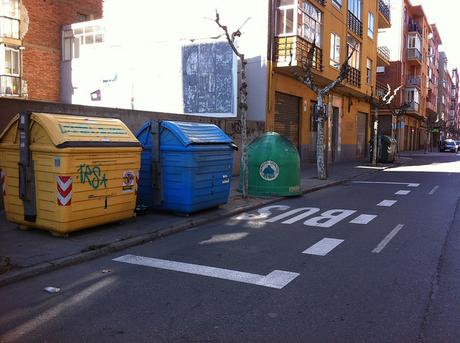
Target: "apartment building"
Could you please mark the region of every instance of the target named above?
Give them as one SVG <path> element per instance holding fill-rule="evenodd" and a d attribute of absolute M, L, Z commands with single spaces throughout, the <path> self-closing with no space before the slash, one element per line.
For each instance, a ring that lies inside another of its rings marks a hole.
<path fill-rule="evenodd" d="M 387 125 L 381 129 L 385 132 L 395 131 L 400 150 L 415 150 L 424 146 L 426 138 L 425 124 L 427 113 L 427 98 L 437 90 L 429 91 L 433 83 L 428 75 L 430 66 L 429 52 L 430 38 L 434 36 L 423 9 L 421 5 L 413 6 L 409 0 L 395 0 L 392 4 L 393 18 L 395 18 L 390 29 L 383 30 L 381 37 L 382 43 L 389 45 L 391 50 L 391 66 L 377 74 L 380 82 L 384 84 L 388 83 L 393 89 L 402 85 L 401 91 L 395 100 L 395 105 L 399 110 L 399 115 L 396 123 L 392 120 L 383 120 Z M 391 116 L 390 112 L 382 110 L 381 116 Z M 428 111 L 433 111 L 433 104 L 430 102 Z M 388 123 L 392 123 L 393 127 L 388 127 Z"/>
<path fill-rule="evenodd" d="M 0 0 L 0 97 L 14 97 L 38 100 L 55 101 L 60 101 L 60 68 L 61 46 L 61 29 L 62 25 L 98 18 L 102 16 L 102 0 L 45 1 L 39 0 Z"/>
<path fill-rule="evenodd" d="M 266 121 L 267 130 L 279 132 L 290 139 L 299 149 L 303 161 L 310 161 L 315 158 L 316 146 L 316 121 L 313 114 L 316 96 L 308 87 L 293 78 L 290 65 L 294 66 L 302 73 L 302 63 L 306 60 L 309 50 L 314 47 L 314 78 L 319 85 L 325 85 L 337 78 L 340 66 L 350 54 L 349 64 L 351 68 L 346 81 L 332 92 L 327 100 L 332 109 L 327 122 L 327 136 L 328 158 L 330 162 L 363 158 L 367 155 L 368 149 L 371 106 L 363 98 L 374 93 L 376 88 L 376 67 L 389 64 L 384 49 L 377 53 L 378 43 L 378 29 L 390 27 L 390 17 L 389 4 L 383 1 L 339 0 L 324 1 L 288 0 L 274 1 L 272 28 L 273 43 L 270 47 L 270 68 L 268 102 Z"/>
<path fill-rule="evenodd" d="M 449 128 L 453 126 L 451 126 L 451 120 L 450 116 L 451 110 L 451 100 L 452 82 L 452 78 L 449 72 L 448 67 L 448 61 L 446 53 L 442 50 L 439 54 L 439 68 L 438 91 L 439 92 L 438 99 L 438 118 L 442 121 L 442 125 L 440 135 L 441 140 L 449 137 Z"/>
<path fill-rule="evenodd" d="M 247 70 L 249 101 L 248 120 L 265 121 L 266 130 L 279 132 L 299 148 L 303 165 L 314 160 L 316 149 L 316 121 L 311 109 L 317 98 L 312 91 L 294 77 L 289 64 L 300 70 L 310 48 L 314 48 L 314 77 L 318 85 L 326 85 L 337 78 L 340 66 L 353 51 L 349 62 L 351 69 L 347 79 L 326 100 L 332 108 L 327 125 L 328 158 L 330 162 L 364 158 L 368 153 L 371 108 L 365 98 L 376 92 L 376 67 L 389 65 L 388 51 L 382 48 L 377 53 L 379 29 L 390 27 L 390 11 L 388 2 L 381 0 L 256 0 L 249 2 L 243 0 L 221 1 L 218 8 L 222 22 L 231 30 L 245 22 L 241 38 L 237 40 L 238 47 L 247 59 Z M 62 101 L 67 103 L 126 108 L 195 115 L 237 116 L 237 105 L 229 112 L 222 112 L 223 106 L 213 106 L 231 97 L 236 100 L 238 75 L 238 67 L 229 70 L 225 75 L 215 68 L 222 61 L 227 60 L 222 44 L 226 40 L 208 38 L 222 36 L 222 32 L 212 20 L 216 14 L 214 1 L 204 0 L 198 6 L 185 2 L 166 41 L 160 32 L 170 25 L 170 19 L 164 16 L 173 6 L 168 3 L 154 4 L 155 11 L 149 11 L 153 4 L 147 0 L 141 0 L 131 20 L 130 10 L 116 0 L 105 0 L 104 5 L 104 19 L 65 26 L 62 33 L 62 44 L 68 47 L 62 54 Z M 77 42 L 88 27 L 97 27 L 104 35 L 104 39 L 84 46 Z M 218 93 L 227 82 L 230 89 L 233 84 L 235 92 Z M 199 105 L 189 112 L 188 103 L 197 98 Z M 126 20 L 127 24 L 121 28 L 119 23 Z M 215 51 L 221 51 L 221 55 L 213 57 Z M 211 51 L 205 56 L 200 51 Z M 76 45 L 79 49 L 75 55 Z"/>
<path fill-rule="evenodd" d="M 459 82 L 460 82 L 459 78 L 458 69 L 456 68 L 452 70 L 452 81 L 450 98 L 451 102 L 450 101 L 449 124 L 454 138 L 458 138 L 459 122 L 459 117 L 458 119 L 459 111 L 459 100 L 458 96 L 459 88 Z"/>

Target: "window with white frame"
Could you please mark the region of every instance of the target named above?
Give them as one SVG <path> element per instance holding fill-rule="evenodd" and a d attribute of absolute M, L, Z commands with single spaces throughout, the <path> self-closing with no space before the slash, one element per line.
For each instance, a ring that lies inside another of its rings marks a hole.
<path fill-rule="evenodd" d="M 4 58 L 4 68 L 3 73 L 4 75 L 13 76 L 20 76 L 20 53 L 19 49 L 14 48 L 10 47 L 5 47 L 4 50 L 5 53 Z"/>
<path fill-rule="evenodd" d="M 294 24 L 295 4 L 294 0 L 277 0 L 276 21 L 276 34 L 280 36 L 287 35 L 293 35 L 295 31 Z"/>
<path fill-rule="evenodd" d="M 332 2 L 336 7 L 341 8 L 342 6 L 342 0 L 332 0 Z"/>
<path fill-rule="evenodd" d="M 419 104 L 419 93 L 417 89 L 416 89 L 411 88 L 406 90 L 406 99 L 408 103 L 414 103 Z"/>
<path fill-rule="evenodd" d="M 0 0 L 0 16 L 3 16 L 11 18 L 19 19 L 19 0 Z"/>
<path fill-rule="evenodd" d="M 341 43 L 340 36 L 334 33 L 331 33 L 330 44 L 330 65 L 337 68 L 340 66 L 340 49 Z"/>
<path fill-rule="evenodd" d="M 62 57 L 63 61 L 69 61 L 80 57 L 80 52 L 81 46 L 88 45 L 99 44 L 104 42 L 104 28 L 98 25 L 91 25 L 89 26 L 76 28 L 72 29 L 64 30 L 62 37 Z"/>
<path fill-rule="evenodd" d="M 371 85 L 372 81 L 372 59 L 371 61 L 368 57 L 366 60 L 366 76 L 367 84 Z"/>
<path fill-rule="evenodd" d="M 360 65 L 360 42 L 358 41 L 350 35 L 347 35 L 347 57 L 351 56 L 348 61 L 348 64 L 352 67 L 356 69 L 361 70 Z"/>
<path fill-rule="evenodd" d="M 303 38 L 312 43 L 315 42 L 315 46 L 321 47 L 322 44 L 321 40 L 322 32 L 322 12 L 319 10 L 308 1 L 304 0 L 302 8 L 301 7 L 302 17 L 301 15 L 302 20 L 300 30 L 300 34 Z"/>
<path fill-rule="evenodd" d="M 369 12 L 368 13 L 368 36 L 373 39 L 374 37 L 374 30 L 375 24 L 374 17 L 373 13 Z"/>
<path fill-rule="evenodd" d="M 409 35 L 408 38 L 408 48 L 414 48 L 418 50 L 419 51 L 421 51 L 421 41 L 418 35 Z"/>
<path fill-rule="evenodd" d="M 348 0 L 348 10 L 356 17 L 360 20 L 361 20 L 361 0 Z"/>

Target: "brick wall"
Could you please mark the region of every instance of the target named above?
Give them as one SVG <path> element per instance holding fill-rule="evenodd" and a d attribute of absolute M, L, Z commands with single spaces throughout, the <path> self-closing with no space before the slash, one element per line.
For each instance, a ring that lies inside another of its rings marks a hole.
<path fill-rule="evenodd" d="M 381 83 L 386 86 L 388 84 L 390 85 L 392 90 L 400 86 L 403 82 L 401 78 L 402 67 L 402 63 L 399 61 L 391 62 L 389 68 L 387 65 L 385 68 L 385 73 L 377 73 L 377 81 Z M 399 106 L 403 103 L 401 101 L 403 98 L 403 94 L 404 90 L 401 88 L 394 100 L 395 106 Z"/>
<path fill-rule="evenodd" d="M 88 20 L 102 18 L 102 0 L 22 0 L 27 12 L 29 19 L 29 24 L 28 31 L 23 40 L 23 45 L 25 48 L 23 55 L 23 77 L 28 83 L 28 94 L 30 99 L 52 101 L 60 101 L 60 70 L 61 48 L 61 29 L 63 25 L 71 24 L 82 20 L 83 16 L 87 16 Z"/>

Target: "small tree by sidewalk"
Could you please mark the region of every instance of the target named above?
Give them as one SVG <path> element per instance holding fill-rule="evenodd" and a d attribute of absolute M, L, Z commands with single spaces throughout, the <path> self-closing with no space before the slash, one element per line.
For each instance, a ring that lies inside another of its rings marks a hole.
<path fill-rule="evenodd" d="M 423 120 L 422 126 L 426 131 L 426 137 L 424 151 L 426 153 L 431 150 L 432 144 L 432 134 L 436 129 L 439 130 L 441 129 L 443 122 L 439 120 L 438 121 L 437 113 L 433 113 L 431 114 L 426 116 Z"/>
<path fill-rule="evenodd" d="M 376 165 L 378 161 L 378 125 L 378 110 L 390 106 L 394 98 L 402 86 L 398 87 L 392 91 L 390 85 L 387 84 L 387 91 L 383 96 L 379 95 L 375 96 L 373 88 L 370 96 L 366 96 L 365 99 L 370 105 L 373 112 L 373 123 L 372 127 L 373 129 L 372 152 L 372 164 Z"/>
<path fill-rule="evenodd" d="M 248 196 L 248 166 L 247 133 L 247 121 L 248 99 L 247 81 L 246 70 L 247 62 L 244 54 L 239 51 L 236 46 L 236 38 L 241 37 L 241 30 L 250 18 L 247 18 L 239 28 L 230 34 L 227 26 L 222 24 L 220 21 L 220 15 L 216 9 L 216 15 L 214 20 L 218 27 L 223 30 L 227 41 L 233 51 L 239 59 L 241 63 L 241 83 L 239 89 L 239 104 L 241 128 L 241 146 L 242 156 L 241 160 L 242 168 L 242 197 L 247 200 Z"/>
<path fill-rule="evenodd" d="M 309 88 L 315 93 L 317 100 L 317 104 L 315 108 L 315 115 L 317 123 L 317 140 L 316 144 L 317 166 L 317 172 L 318 178 L 322 180 L 327 179 L 327 175 L 325 163 L 324 123 L 328 116 L 327 110 L 324 107 L 324 97 L 330 93 L 335 88 L 340 85 L 342 81 L 346 79 L 350 70 L 349 61 L 353 54 L 356 50 L 354 49 L 350 52 L 345 61 L 341 64 L 339 74 L 335 80 L 325 86 L 321 87 L 317 84 L 314 78 L 313 71 L 314 56 L 316 44 L 315 39 L 308 51 L 307 58 L 300 63 L 300 70 L 292 65 L 293 56 L 291 49 L 289 66 L 292 74 L 301 82 Z"/>

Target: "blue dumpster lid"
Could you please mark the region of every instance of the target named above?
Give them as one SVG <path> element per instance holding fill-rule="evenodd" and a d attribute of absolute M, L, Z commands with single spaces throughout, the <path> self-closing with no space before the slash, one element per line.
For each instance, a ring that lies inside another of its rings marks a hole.
<path fill-rule="evenodd" d="M 161 121 L 161 128 L 164 128 L 172 132 L 183 145 L 186 146 L 193 144 L 210 144 L 214 143 L 221 144 L 232 144 L 232 139 L 228 136 L 217 126 L 213 124 L 203 123 L 182 122 L 166 121 Z"/>

